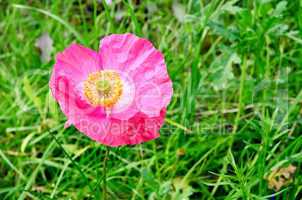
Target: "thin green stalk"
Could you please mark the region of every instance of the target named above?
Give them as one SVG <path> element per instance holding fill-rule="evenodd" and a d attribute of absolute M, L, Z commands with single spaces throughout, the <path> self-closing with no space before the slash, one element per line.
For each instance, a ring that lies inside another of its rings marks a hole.
<path fill-rule="evenodd" d="M 54 140 L 57 144 L 61 148 L 63 152 L 67 157 L 70 161 L 76 168 L 81 175 L 82 177 L 85 181 L 89 188 L 91 192 L 93 192 L 93 188 L 92 187 L 90 183 L 89 185 L 89 180 L 88 178 L 84 173 L 81 168 L 74 160 L 68 152 L 67 154 L 67 152 L 58 139 L 51 131 L 48 131 Z"/>
<path fill-rule="evenodd" d="M 107 21 L 108 19 L 107 28 L 107 34 L 111 33 L 115 33 L 115 28 L 114 19 L 111 14 L 111 9 L 113 9 L 109 6 L 108 5 L 106 2 L 107 1 L 104 1 L 102 2 L 105 10 L 105 14 Z"/>
<path fill-rule="evenodd" d="M 103 199 L 106 200 L 107 200 L 107 163 L 109 151 L 110 150 L 109 147 L 106 147 L 105 152 L 105 156 L 103 162 Z"/>
<path fill-rule="evenodd" d="M 243 60 L 241 76 L 240 81 L 239 95 L 238 106 L 238 111 L 235 120 L 235 124 L 232 133 L 235 134 L 238 128 L 238 126 L 240 118 L 244 105 L 243 100 L 242 102 L 244 88 L 246 76 L 247 64 L 246 56 L 244 56 Z"/>
<path fill-rule="evenodd" d="M 82 20 L 81 21 L 83 22 L 83 26 L 86 33 L 87 33 L 88 30 L 86 21 L 85 16 L 83 9 L 83 6 L 86 6 L 82 4 L 82 0 L 78 0 L 80 11 L 80 16 Z"/>
<path fill-rule="evenodd" d="M 139 23 L 135 13 L 133 5 L 132 5 L 130 0 L 124 0 L 123 2 L 126 6 L 128 10 L 129 15 L 130 15 L 133 27 L 134 32 L 139 36 L 142 36 L 143 35 L 142 30 L 140 23 Z"/>

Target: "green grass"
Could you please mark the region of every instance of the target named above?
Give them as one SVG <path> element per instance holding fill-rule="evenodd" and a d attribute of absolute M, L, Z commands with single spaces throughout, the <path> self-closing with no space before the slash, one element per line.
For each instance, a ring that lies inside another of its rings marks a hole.
<path fill-rule="evenodd" d="M 131 147 L 111 148 L 107 165 L 107 199 L 294 199 L 302 199 L 302 121 L 301 117 L 302 85 L 302 1 L 296 0 L 281 1 L 267 0 L 194 0 L 174 2 L 169 0 L 157 1 L 139 1 L 117 0 L 113 5 L 105 5 L 94 0 L 52 1 L 0 0 L 0 199 L 100 199 L 102 194 L 104 154 L 107 148 L 90 140 L 74 128 L 62 129 L 66 119 L 50 95 L 48 83 L 55 55 L 74 41 L 97 50 L 100 38 L 111 33 L 131 32 L 149 39 L 164 53 L 170 76 L 173 81 L 174 95 L 168 109 L 167 118 L 159 139 Z M 272 170 L 291 165 L 298 167 L 290 183 L 277 192 L 269 188 L 266 178 Z M 43 63 L 34 42 L 45 32 L 49 33 L 54 45 L 51 62 Z M 172 9 L 181 3 L 186 13 L 184 20 L 176 16 Z M 117 20 L 122 12 L 122 19 Z"/>

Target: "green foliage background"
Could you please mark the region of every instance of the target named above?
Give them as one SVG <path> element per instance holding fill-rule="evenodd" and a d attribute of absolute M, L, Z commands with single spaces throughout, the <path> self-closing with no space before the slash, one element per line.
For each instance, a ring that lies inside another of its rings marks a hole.
<path fill-rule="evenodd" d="M 90 140 L 73 128 L 63 129 L 65 118 L 52 98 L 48 86 L 49 77 L 54 61 L 54 56 L 74 41 L 97 50 L 100 38 L 111 33 L 131 32 L 149 39 L 164 53 L 169 73 L 173 81 L 174 95 L 168 109 L 167 118 L 159 139 L 139 145 L 111 149 L 107 166 L 107 199 L 301 199 L 302 195 L 302 127 L 301 112 L 302 90 L 302 2 L 298 0 L 233 0 L 145 1 L 114 1 L 110 6 L 100 1 L 87 0 L 51 1 L 0 0 L 0 199 L 100 199 L 102 195 L 103 165 L 105 147 Z M 282 187 L 280 191 L 270 189 L 265 178 L 274 170 L 291 164 L 297 167 L 290 183 Z M 50 62 L 42 62 L 35 42 L 44 33 L 48 33 L 53 42 Z"/>

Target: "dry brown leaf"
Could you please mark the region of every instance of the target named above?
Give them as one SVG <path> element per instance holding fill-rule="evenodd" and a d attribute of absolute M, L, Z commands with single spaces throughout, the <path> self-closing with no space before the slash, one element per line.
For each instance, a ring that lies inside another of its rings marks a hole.
<path fill-rule="evenodd" d="M 266 177 L 267 181 L 268 181 L 269 187 L 270 189 L 274 189 L 275 191 L 279 191 L 282 187 L 287 185 L 292 182 L 292 177 L 296 170 L 296 167 L 292 165 L 287 166 L 289 167 L 280 168 L 273 170 L 270 175 Z"/>

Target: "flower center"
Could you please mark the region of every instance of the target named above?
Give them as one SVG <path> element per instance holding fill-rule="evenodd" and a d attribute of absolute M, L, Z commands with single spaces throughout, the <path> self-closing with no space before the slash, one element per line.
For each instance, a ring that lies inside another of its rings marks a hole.
<path fill-rule="evenodd" d="M 99 92 L 106 93 L 110 92 L 111 86 L 109 81 L 104 79 L 105 80 L 100 80 L 96 82 L 96 88 Z"/>
<path fill-rule="evenodd" d="M 116 104 L 122 94 L 122 81 L 119 74 L 115 71 L 111 70 L 104 70 L 89 74 L 88 78 L 84 81 L 84 94 L 87 99 L 92 105 L 97 106 L 102 106 L 108 108 L 112 107 L 115 103 Z"/>

